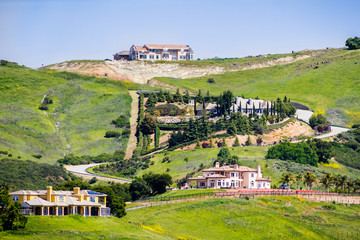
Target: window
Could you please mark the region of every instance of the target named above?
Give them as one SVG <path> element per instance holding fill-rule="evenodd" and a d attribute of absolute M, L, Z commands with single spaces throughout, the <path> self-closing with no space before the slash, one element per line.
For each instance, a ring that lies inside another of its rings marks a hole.
<path fill-rule="evenodd" d="M 172 60 L 177 60 L 177 57 L 176 56 L 172 56 Z"/>
<path fill-rule="evenodd" d="M 43 215 L 48 215 L 47 207 L 44 207 L 43 211 Z"/>
<path fill-rule="evenodd" d="M 147 55 L 143 54 L 141 54 L 140 57 L 140 59 L 147 59 Z"/>
<path fill-rule="evenodd" d="M 93 196 L 90 197 L 90 202 L 95 202 L 95 197 Z"/>
<path fill-rule="evenodd" d="M 185 60 L 186 60 L 186 56 L 184 55 L 185 56 L 181 55 L 180 54 L 180 59 Z"/>
<path fill-rule="evenodd" d="M 265 187 L 265 183 L 263 183 L 263 187 Z"/>
<path fill-rule="evenodd" d="M 18 201 L 19 199 L 20 198 L 16 195 L 15 194 L 12 198 L 13 201 Z"/>
<path fill-rule="evenodd" d="M 58 215 L 62 215 L 62 208 L 60 206 L 58 209 Z"/>
<path fill-rule="evenodd" d="M 163 58 L 169 58 L 169 54 L 163 54 Z"/>
<path fill-rule="evenodd" d="M 159 59 L 159 57 L 160 56 L 156 55 L 156 59 Z"/>
<path fill-rule="evenodd" d="M 233 173 L 231 173 L 231 177 L 234 177 L 236 175 Z"/>
<path fill-rule="evenodd" d="M 218 186 L 221 186 L 221 180 L 218 180 Z"/>
<path fill-rule="evenodd" d="M 64 200 L 65 202 L 65 196 L 61 195 L 59 197 L 59 201 L 63 202 Z"/>
<path fill-rule="evenodd" d="M 154 59 L 154 55 L 149 55 L 149 59 Z"/>
<path fill-rule="evenodd" d="M 190 55 L 190 59 L 193 59 L 193 55 Z"/>
<path fill-rule="evenodd" d="M 211 172 L 211 175 L 214 175 L 214 172 Z"/>
<path fill-rule="evenodd" d="M 251 181 L 251 186 L 253 189 L 254 185 L 254 181 Z"/>
<path fill-rule="evenodd" d="M 173 53 L 176 53 L 176 50 L 172 50 Z"/>
<path fill-rule="evenodd" d="M 253 174 L 252 172 L 251 177 L 254 177 L 254 173 Z"/>
<path fill-rule="evenodd" d="M 200 182 L 200 186 L 203 187 L 205 186 L 205 183 L 204 182 Z"/>
<path fill-rule="evenodd" d="M 156 49 L 157 54 L 159 51 L 159 49 Z"/>

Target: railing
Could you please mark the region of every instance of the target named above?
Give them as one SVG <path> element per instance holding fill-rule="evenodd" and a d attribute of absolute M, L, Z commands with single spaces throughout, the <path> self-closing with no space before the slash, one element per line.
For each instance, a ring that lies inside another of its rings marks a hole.
<path fill-rule="evenodd" d="M 205 198 L 214 198 L 231 197 L 242 198 L 247 197 L 251 198 L 265 196 L 295 196 L 307 198 L 315 198 L 319 200 L 327 201 L 327 199 L 330 201 L 335 201 L 339 202 L 348 203 L 360 204 L 360 198 L 360 193 L 341 193 L 321 192 L 302 190 L 287 190 L 269 189 L 267 190 L 247 190 L 216 192 L 209 192 L 189 194 L 171 196 L 167 196 L 151 197 L 135 201 L 134 202 L 150 203 L 163 202 L 170 202 L 180 200 L 193 200 Z M 344 197 L 348 197 L 353 196 L 359 197 L 356 201 L 353 201 L 348 199 L 344 199 Z M 325 196 L 332 197 L 331 200 Z"/>

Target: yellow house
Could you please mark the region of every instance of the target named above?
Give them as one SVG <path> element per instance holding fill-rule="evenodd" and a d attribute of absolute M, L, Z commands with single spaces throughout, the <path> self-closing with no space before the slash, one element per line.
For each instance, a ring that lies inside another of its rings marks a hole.
<path fill-rule="evenodd" d="M 22 214 L 47 215 L 60 215 L 78 214 L 84 216 L 110 216 L 110 208 L 106 207 L 106 199 L 107 195 L 105 194 L 89 190 L 82 190 L 78 187 L 74 187 L 73 191 L 54 191 L 51 186 L 47 186 L 47 190 L 22 190 L 10 193 L 11 199 L 12 202 L 19 201 L 22 205 Z"/>

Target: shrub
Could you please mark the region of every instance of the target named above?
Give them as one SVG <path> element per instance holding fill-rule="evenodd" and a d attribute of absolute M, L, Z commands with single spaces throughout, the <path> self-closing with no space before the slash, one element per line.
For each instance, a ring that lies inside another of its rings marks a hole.
<path fill-rule="evenodd" d="M 211 83 L 215 83 L 215 82 L 214 78 L 210 78 L 206 80 L 208 81 L 206 82 Z"/>
<path fill-rule="evenodd" d="M 189 158 L 188 160 L 188 157 L 185 157 L 184 160 L 186 162 L 188 162 Z"/>
<path fill-rule="evenodd" d="M 120 132 L 110 130 L 106 132 L 104 137 L 107 138 L 117 138 L 121 136 Z"/>
<path fill-rule="evenodd" d="M 209 143 L 203 142 L 202 144 L 202 148 L 210 148 L 210 147 Z"/>
<path fill-rule="evenodd" d="M 47 104 L 42 103 L 39 107 L 40 110 L 44 110 L 44 111 L 48 110 L 48 108 Z"/>
<path fill-rule="evenodd" d="M 120 115 L 117 119 L 113 120 L 112 121 L 113 124 L 117 127 L 122 127 L 127 126 L 128 121 L 127 120 L 125 116 L 124 115 Z"/>
<path fill-rule="evenodd" d="M 35 158 L 40 159 L 42 156 L 43 155 L 37 154 L 36 154 L 31 155 Z"/>
<path fill-rule="evenodd" d="M 124 129 L 121 135 L 123 136 L 121 137 L 129 137 L 131 133 L 131 130 L 129 129 Z"/>
<path fill-rule="evenodd" d="M 90 182 L 88 183 L 93 184 L 95 183 L 99 180 L 95 177 L 94 177 L 88 181 Z"/>
<path fill-rule="evenodd" d="M 328 203 L 324 205 L 323 208 L 327 210 L 336 210 L 336 206 L 333 204 Z"/>

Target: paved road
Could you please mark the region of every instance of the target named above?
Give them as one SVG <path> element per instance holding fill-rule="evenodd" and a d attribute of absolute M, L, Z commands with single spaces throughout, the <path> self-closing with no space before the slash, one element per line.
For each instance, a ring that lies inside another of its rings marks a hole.
<path fill-rule="evenodd" d="M 64 167 L 68 170 L 67 171 L 80 175 L 88 177 L 96 177 L 101 180 L 110 181 L 108 180 L 113 180 L 121 182 L 128 182 L 128 183 L 132 182 L 131 180 L 116 178 L 110 177 L 106 177 L 91 173 L 87 171 L 87 169 L 92 167 L 97 166 L 101 164 L 106 164 L 104 163 L 93 163 L 93 164 L 75 165 L 68 165 Z"/>
<path fill-rule="evenodd" d="M 340 133 L 350 130 L 349 128 L 344 127 L 332 126 L 331 124 L 331 132 L 317 136 L 313 137 L 320 139 L 334 136 Z M 309 123 L 309 120 L 313 113 L 312 111 L 306 110 L 297 110 L 296 113 L 296 117 L 301 120 L 305 122 Z"/>

